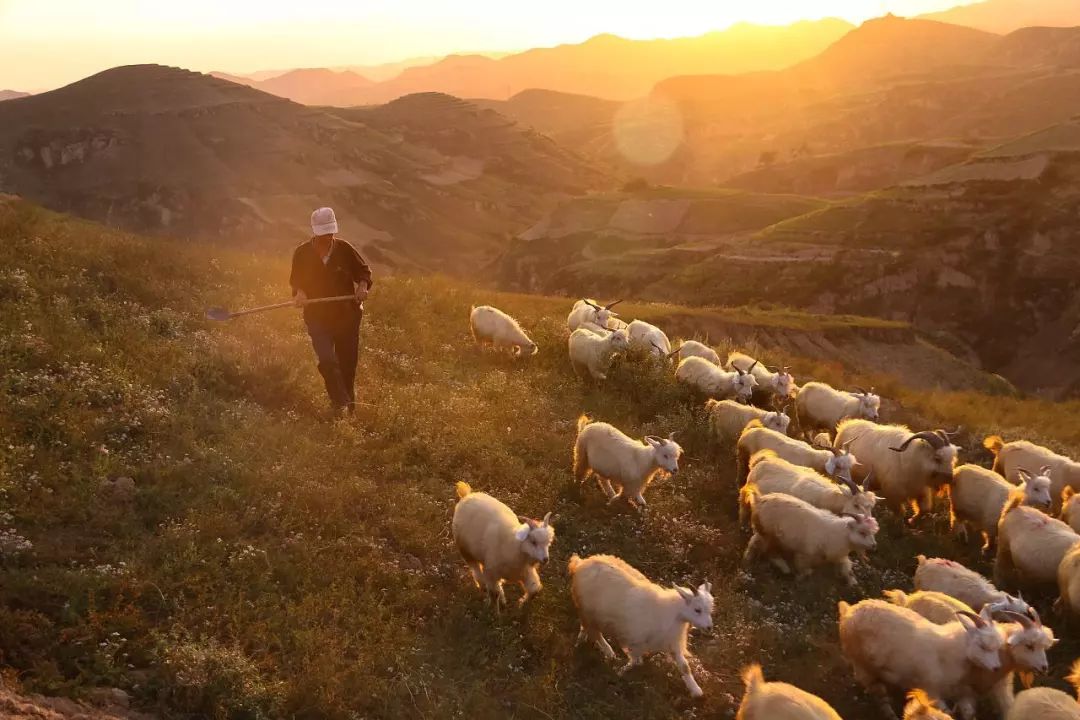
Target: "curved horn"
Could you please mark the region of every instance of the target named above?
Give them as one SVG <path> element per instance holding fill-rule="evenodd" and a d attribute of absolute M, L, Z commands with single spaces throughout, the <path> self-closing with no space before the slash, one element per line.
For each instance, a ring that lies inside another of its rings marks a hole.
<path fill-rule="evenodd" d="M 852 386 L 856 388 L 857 394 L 866 395 L 868 394 L 866 390 L 858 386 Z"/>
<path fill-rule="evenodd" d="M 526 517 L 527 516 L 518 515 L 518 520 L 523 523 L 529 525 L 529 527 L 535 529 L 538 525 L 538 521 L 532 518 Z"/>
<path fill-rule="evenodd" d="M 583 303 L 584 302 L 589 306 L 597 310 L 601 310 L 605 308 L 603 308 L 592 301 L 588 299 L 583 299 Z"/>
<path fill-rule="evenodd" d="M 656 349 L 663 355 L 666 355 L 665 351 L 654 341 L 650 341 L 651 345 Z"/>
<path fill-rule="evenodd" d="M 615 301 L 604 306 L 604 309 L 608 310 L 625 301 L 622 299 L 620 299 Z"/>
<path fill-rule="evenodd" d="M 1025 468 L 1019 467 L 1017 469 L 1017 473 L 1025 476 L 1025 480 L 1030 479 L 1033 474 Z"/>
<path fill-rule="evenodd" d="M 667 440 L 672 441 L 673 441 L 676 435 L 679 434 L 679 431 L 671 431 L 667 437 Z"/>
<path fill-rule="evenodd" d="M 833 453 L 834 456 L 839 456 L 839 451 L 832 446 L 819 443 L 815 441 L 811 442 L 811 446 L 820 450 L 827 450 Z"/>
<path fill-rule="evenodd" d="M 944 448 L 945 442 L 939 435 L 931 431 L 924 431 L 913 434 L 902 443 L 900 447 L 889 447 L 895 452 L 904 452 L 912 442 L 918 439 L 922 439 L 936 449 Z"/>
<path fill-rule="evenodd" d="M 670 359 L 680 354 L 682 349 L 682 344 L 680 347 L 666 354 L 666 358 Z"/>
<path fill-rule="evenodd" d="M 986 621 L 979 615 L 973 612 L 966 610 L 960 610 L 955 612 L 959 616 L 965 616 L 973 622 L 977 628 L 981 628 L 986 625 Z"/>
<path fill-rule="evenodd" d="M 869 486 L 870 481 L 873 476 L 873 468 L 864 477 L 861 484 L 861 489 L 865 492 Z"/>
<path fill-rule="evenodd" d="M 737 373 L 740 377 L 745 375 L 748 374 L 736 365 L 732 363 L 732 367 Z"/>
<path fill-rule="evenodd" d="M 647 439 L 651 439 L 659 442 L 663 440 L 664 439 L 660 437 L 655 435 L 645 435 L 647 436 L 643 436 Z"/>
<path fill-rule="evenodd" d="M 760 364 L 760 361 L 755 360 L 753 364 L 747 369 L 746 373 L 751 373 L 756 366 Z"/>
<path fill-rule="evenodd" d="M 1037 625 L 1042 626 L 1041 619 L 1037 610 L 1032 606 L 1028 606 L 1027 614 L 1033 621 Z"/>
<path fill-rule="evenodd" d="M 1052 467 L 1049 465 L 1043 465 L 1040 469 L 1040 475 L 1049 476 L 1050 472 L 1052 471 Z"/>
<path fill-rule="evenodd" d="M 846 486 L 850 491 L 852 496 L 856 496 L 861 492 L 861 488 L 852 480 L 845 476 L 838 476 L 838 478 L 844 486 Z"/>
<path fill-rule="evenodd" d="M 1034 621 L 1026 615 L 1012 611 L 1005 610 L 998 613 L 1001 616 L 1018 623 L 1025 629 L 1029 629 L 1034 627 Z"/>

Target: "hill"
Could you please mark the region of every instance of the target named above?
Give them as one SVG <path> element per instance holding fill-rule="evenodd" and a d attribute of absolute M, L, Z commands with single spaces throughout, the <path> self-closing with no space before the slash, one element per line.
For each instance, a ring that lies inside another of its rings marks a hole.
<path fill-rule="evenodd" d="M 1050 27 L 1067 27 L 1080 26 L 1080 6 L 1071 0 L 986 0 L 959 5 L 951 9 L 921 16 L 928 19 L 968 26 L 991 32 L 1006 33 L 1022 28 L 1043 26 Z"/>
<path fill-rule="evenodd" d="M 403 143 L 393 109 L 361 117 L 306 107 L 253 89 L 195 73 L 157 66 L 134 66 L 107 71 L 64 88 L 0 106 L 0 191 L 17 193 L 48 206 L 128 228 L 281 251 L 310 235 L 307 220 L 312 208 L 328 204 L 337 207 L 345 236 L 365 247 L 372 260 L 383 266 L 463 269 L 488 260 L 523 221 L 536 220 L 559 199 L 612 182 L 605 170 L 494 113 L 444 96 L 431 95 L 401 101 L 419 115 L 438 114 L 439 123 L 411 133 Z"/>
<path fill-rule="evenodd" d="M 553 718 L 683 717 L 689 705 L 677 676 L 666 663 L 652 661 L 622 678 L 591 649 L 573 647 L 578 627 L 562 568 L 571 552 L 616 552 L 660 582 L 713 580 L 718 628 L 691 641 L 706 698 L 693 708 L 703 716 L 730 715 L 739 692 L 738 669 L 751 659 L 831 701 L 846 717 L 866 717 L 876 707 L 857 690 L 835 643 L 835 580 L 825 573 L 795 584 L 759 567 L 742 573 L 738 559 L 746 540 L 735 524 L 730 449 L 709 442 L 697 400 L 675 386 L 668 371 L 633 362 L 621 364 L 603 389 L 574 380 L 563 350 L 566 299 L 487 293 L 469 285 L 430 278 L 378 279 L 365 322 L 360 414 L 329 425 L 312 419 L 322 396 L 298 319 L 291 311 L 213 326 L 201 318 L 207 304 L 251 305 L 275 299 L 286 269 L 279 260 L 124 235 L 5 199 L 0 205 L 1 359 L 10 371 L 0 394 L 5 543 L 0 564 L 0 658 L 28 691 L 82 695 L 101 685 L 124 688 L 147 711 L 204 717 L 492 717 L 526 704 Z M 1022 435 L 1074 450 L 1080 441 L 1075 407 L 955 389 L 1002 385 L 912 335 L 904 324 L 753 310 L 708 311 L 627 303 L 626 314 L 711 335 L 723 350 L 731 346 L 723 328 L 742 323 L 740 345 L 792 367 L 798 378 L 818 377 L 840 385 L 875 383 L 885 397 L 888 419 Z M 455 480 L 497 495 L 522 513 L 557 512 L 558 535 L 543 590 L 526 611 L 510 609 L 495 621 L 446 537 Z M 646 517 L 606 507 L 594 487 L 573 484 L 568 463 L 574 420 L 583 410 L 637 434 L 678 431 L 686 452 L 678 479 L 654 484 Z M 962 547 L 942 534 L 888 531 L 877 551 L 857 566 L 861 596 L 908 584 L 915 552 L 954 557 L 986 570 L 975 546 Z M 491 301 L 517 315 L 538 341 L 542 352 L 526 364 L 479 352 L 470 343 L 465 320 L 470 304 Z M 1058 685 L 1078 647 L 1068 637 L 1052 654 L 1052 676 Z M 902 376 L 927 381 L 934 370 L 933 393 L 912 388 Z M 25 538 L 32 546 L 17 551 L 10 538 Z M 130 493 L 110 481 L 132 478 Z"/>
<path fill-rule="evenodd" d="M 1069 119 L 1080 110 L 1074 92 L 1080 67 L 1080 28 L 1028 28 L 1002 36 L 944 23 L 887 16 L 866 22 L 811 59 L 782 70 L 742 74 L 672 76 L 658 83 L 647 99 L 619 107 L 594 99 L 546 95 L 523 97 L 495 106 L 499 111 L 574 148 L 654 183 L 681 185 L 741 185 L 743 176 L 765 168 L 754 179 L 754 190 L 788 192 L 795 187 L 831 192 L 882 188 L 909 176 L 909 171 L 874 170 L 882 148 L 918 145 L 929 148 L 956 146 L 977 149 Z M 830 168 L 842 156 L 857 164 L 855 183 L 829 181 Z M 635 152 L 656 137 L 669 146 L 660 154 Z M 919 154 L 933 168 L 949 155 L 936 149 Z M 783 172 L 770 172 L 769 166 L 798 160 Z M 824 168 L 824 181 L 810 179 L 813 172 Z M 776 178 L 776 185 L 763 184 L 769 178 Z"/>
<path fill-rule="evenodd" d="M 611 100 L 627 100 L 645 95 L 655 83 L 667 77 L 691 72 L 738 73 L 780 68 L 814 56 L 849 30 L 851 26 L 840 20 L 828 19 L 776 27 L 742 24 L 696 37 L 650 40 L 632 40 L 610 35 L 599 35 L 581 43 L 533 49 L 498 57 L 485 54 L 451 55 L 430 64 L 406 67 L 396 76 L 382 82 L 343 90 L 321 101 L 338 106 L 385 103 L 408 94 L 436 91 L 460 97 L 505 100 L 524 90 L 541 89 L 600 97 Z M 273 92 L 264 83 L 258 87 Z"/>
<path fill-rule="evenodd" d="M 344 94 L 353 93 L 360 89 L 372 86 L 374 82 L 352 71 L 335 71 L 323 68 L 297 69 L 257 83 L 257 89 L 307 105 L 332 105 L 337 98 Z"/>
<path fill-rule="evenodd" d="M 792 68 L 791 73 L 804 79 L 817 81 L 830 88 L 842 85 L 878 83 L 900 75 L 917 75 L 952 66 L 960 67 L 980 61 L 1000 39 L 995 34 L 951 24 L 926 20 L 900 18 L 890 15 L 870 20 L 838 40 L 818 55 Z"/>
<path fill-rule="evenodd" d="M 652 230 L 661 210 L 620 225 L 611 222 L 613 207 L 569 202 L 511 244 L 499 265 L 501 282 L 508 288 L 600 296 L 624 294 L 678 303 L 722 305 L 750 302 L 775 303 L 817 312 L 844 312 L 909 321 L 928 333 L 949 335 L 948 347 L 969 355 L 1028 391 L 1067 396 L 1080 394 L 1080 371 L 1070 359 L 1080 348 L 1080 308 L 1072 288 L 1079 268 L 1073 251 L 1077 222 L 1068 209 L 1077 200 L 1075 186 L 1080 169 L 1080 126 L 1074 120 L 974 153 L 971 147 L 955 148 L 962 161 L 906 180 L 894 187 L 821 204 L 784 201 L 790 216 L 763 218 L 769 225 L 735 227 L 721 216 L 710 216 L 690 235 L 675 225 Z M 743 184 L 758 190 L 811 179 L 794 173 L 800 169 L 811 174 L 818 159 L 794 161 L 742 177 Z M 836 170 L 825 167 L 816 187 L 836 183 Z M 792 197 L 749 193 L 729 195 L 739 203 L 752 198 Z M 737 204 L 730 211 L 742 222 L 755 216 Z M 668 215 L 685 205 L 663 204 Z M 1016 340 L 1001 343 L 1002 333 Z"/>
<path fill-rule="evenodd" d="M 16 99 L 29 96 L 29 93 L 11 90 L 0 90 L 0 101 Z"/>
<path fill-rule="evenodd" d="M 775 159 L 754 170 L 727 180 L 725 185 L 758 192 L 779 192 L 800 195 L 823 196 L 843 196 L 888 187 L 924 176 L 963 161 L 982 146 L 955 141 L 931 141 L 927 142 L 901 142 L 858 148 L 847 152 L 802 157 L 797 153 L 790 159 Z"/>

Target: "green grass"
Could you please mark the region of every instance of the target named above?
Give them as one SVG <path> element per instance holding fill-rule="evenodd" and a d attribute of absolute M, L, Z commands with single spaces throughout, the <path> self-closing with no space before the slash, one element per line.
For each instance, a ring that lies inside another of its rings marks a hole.
<path fill-rule="evenodd" d="M 564 351 L 567 300 L 492 293 L 439 278 L 378 279 L 365 322 L 358 416 L 335 423 L 321 422 L 322 395 L 305 334 L 293 310 L 211 325 L 201 314 L 208 305 L 249 306 L 284 296 L 287 266 L 279 261 L 120 235 L 14 202 L 0 202 L 0 364 L 9 369 L 0 388 L 0 531 L 10 528 L 34 544 L 21 553 L 0 540 L 0 660 L 28 690 L 77 695 L 96 685 L 131 689 L 139 703 L 164 715 L 230 718 L 654 717 L 724 717 L 742 692 L 737 671 L 750 659 L 763 661 L 768 677 L 792 681 L 831 700 L 845 717 L 866 717 L 873 707 L 856 691 L 835 643 L 835 600 L 856 600 L 826 573 L 799 587 L 758 566 L 748 575 L 737 568 L 745 538 L 735 525 L 731 451 L 709 442 L 696 398 L 672 382 L 668 369 L 623 362 L 605 387 L 586 386 L 572 376 Z M 693 703 L 668 662 L 654 659 L 621 679 L 593 648 L 573 648 L 577 625 L 563 568 L 570 553 L 617 553 L 659 582 L 712 580 L 717 596 L 716 630 L 691 641 L 706 699 Z M 448 538 L 455 480 L 497 495 L 520 513 L 561 515 L 544 589 L 528 608 L 492 617 Z M 651 488 L 648 517 L 606 507 L 595 486 L 575 487 L 569 469 L 574 419 L 584 411 L 638 434 L 679 431 L 687 452 L 679 478 Z M 868 377 L 833 364 L 787 358 L 797 374 L 842 383 L 877 381 L 895 418 L 912 419 L 913 409 L 943 424 L 955 417 L 975 427 L 1076 443 L 1078 408 L 970 395 L 918 395 L 886 376 Z M 974 552 L 928 531 L 902 535 L 887 522 L 881 551 L 856 569 L 867 595 L 892 586 L 908 587 L 914 553 L 946 554 L 979 564 Z M 466 312 L 478 302 L 492 302 L 517 316 L 541 346 L 540 355 L 524 363 L 475 350 L 468 339 Z M 129 503 L 99 487 L 103 479 L 133 477 L 138 493 Z M 707 311 L 627 304 L 626 312 L 650 317 Z M 810 316 L 758 312 L 754 320 L 809 325 Z M 1052 653 L 1056 679 L 1078 648 L 1065 642 Z"/>

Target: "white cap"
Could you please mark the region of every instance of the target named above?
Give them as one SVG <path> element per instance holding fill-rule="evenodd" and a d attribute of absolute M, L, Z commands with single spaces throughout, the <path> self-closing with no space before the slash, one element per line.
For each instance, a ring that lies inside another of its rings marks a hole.
<path fill-rule="evenodd" d="M 320 236 L 334 234 L 338 233 L 338 225 L 335 214 L 333 209 L 329 207 L 322 207 L 314 211 L 311 216 L 311 227 L 315 236 Z"/>

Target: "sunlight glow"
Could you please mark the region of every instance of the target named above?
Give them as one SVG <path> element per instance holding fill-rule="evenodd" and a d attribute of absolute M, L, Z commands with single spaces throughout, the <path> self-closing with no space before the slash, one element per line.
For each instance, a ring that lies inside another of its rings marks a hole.
<path fill-rule="evenodd" d="M 743 22 L 784 24 L 804 19 L 839 17 L 855 23 L 890 12 L 907 16 L 963 4 L 966 0 L 759 0 L 755 2 L 671 0 L 660 5 L 638 5 L 612 0 L 552 0 L 537 4 L 509 3 L 504 0 L 464 0 L 452 4 L 438 0 L 287 0 L 187 0 L 183 2 L 139 0 L 0 0 L 0 86 L 33 90 L 66 82 L 114 65 L 156 61 L 200 70 L 251 71 L 262 69 L 369 64 L 395 61 L 410 57 L 483 50 L 516 50 L 582 41 L 596 34 L 609 33 L 640 39 L 697 35 Z"/>

